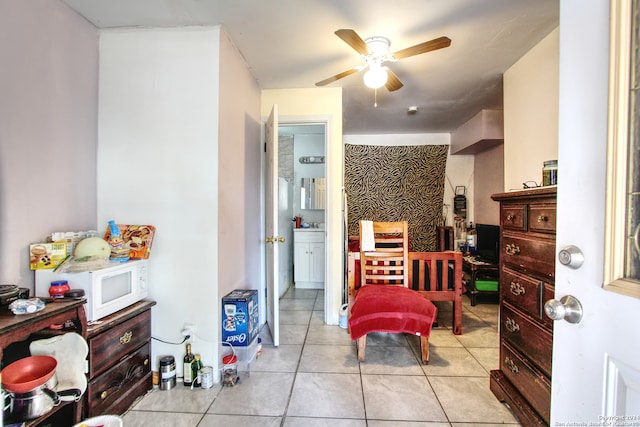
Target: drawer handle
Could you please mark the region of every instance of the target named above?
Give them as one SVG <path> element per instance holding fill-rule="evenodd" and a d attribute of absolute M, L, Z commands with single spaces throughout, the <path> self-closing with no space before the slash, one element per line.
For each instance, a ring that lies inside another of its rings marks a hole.
<path fill-rule="evenodd" d="M 516 217 L 512 214 L 508 214 L 506 217 L 506 221 L 509 221 L 510 222 L 514 220 L 515 218 Z"/>
<path fill-rule="evenodd" d="M 505 324 L 506 329 L 510 331 L 512 333 L 518 332 L 520 330 L 519 326 L 516 321 L 512 319 L 507 317 Z"/>
<path fill-rule="evenodd" d="M 526 289 L 519 283 L 511 281 L 510 286 L 510 292 L 516 296 L 520 296 L 525 295 L 526 291 Z"/>
<path fill-rule="evenodd" d="M 539 215 L 537 219 L 537 222 L 542 223 L 542 222 L 546 222 L 548 221 L 548 217 L 545 215 Z"/>
<path fill-rule="evenodd" d="M 124 376 L 125 377 L 119 376 L 114 379 L 105 390 L 100 393 L 100 397 L 103 401 L 116 392 L 120 390 L 129 383 L 140 377 L 144 374 L 144 370 L 143 366 L 139 364 L 134 365 L 130 366 Z M 145 358 L 144 365 L 148 365 L 148 359 Z"/>
<path fill-rule="evenodd" d="M 125 333 L 119 338 L 119 342 L 124 345 L 129 343 L 131 340 L 133 336 L 133 335 L 132 331 L 129 331 Z"/>
<path fill-rule="evenodd" d="M 520 253 L 520 249 L 518 245 L 514 244 L 507 244 L 505 248 L 505 251 L 507 255 L 519 255 Z"/>
<path fill-rule="evenodd" d="M 504 362 L 507 368 L 515 374 L 519 373 L 519 369 L 517 365 L 513 360 L 508 357 L 505 357 L 505 361 Z"/>

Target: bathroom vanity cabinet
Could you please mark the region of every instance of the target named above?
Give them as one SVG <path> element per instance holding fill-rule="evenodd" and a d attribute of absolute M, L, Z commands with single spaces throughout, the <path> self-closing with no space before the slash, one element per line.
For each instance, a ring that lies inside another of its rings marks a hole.
<path fill-rule="evenodd" d="M 324 230 L 320 229 L 295 229 L 294 234 L 294 280 L 296 288 L 320 289 L 324 289 L 325 257 L 325 243 Z"/>

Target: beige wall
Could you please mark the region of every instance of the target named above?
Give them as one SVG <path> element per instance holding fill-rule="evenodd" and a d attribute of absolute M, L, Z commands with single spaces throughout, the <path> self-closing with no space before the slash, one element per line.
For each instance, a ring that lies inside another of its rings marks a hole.
<path fill-rule="evenodd" d="M 280 116 L 280 123 L 307 122 L 327 122 L 326 164 L 327 182 L 327 201 L 325 222 L 326 226 L 326 265 L 325 300 L 326 314 L 325 321 L 329 324 L 338 324 L 340 306 L 342 302 L 343 266 L 343 245 L 342 190 L 343 174 L 342 111 L 342 88 L 313 88 L 305 89 L 262 90 L 262 115 L 265 120 L 274 104 L 278 105 Z"/>
<path fill-rule="evenodd" d="M 0 67 L 0 283 L 16 284 L 33 290 L 33 272 L 29 270 L 28 244 L 41 240 L 55 231 L 76 231 L 96 228 L 96 168 L 98 33 L 95 28 L 61 2 L 45 0 L 3 0 L 0 15 L 0 49 L 2 61 Z"/>
<path fill-rule="evenodd" d="M 504 73 L 504 119 L 505 133 L 504 154 L 505 174 L 504 187 L 506 191 L 513 189 L 521 189 L 524 181 L 532 181 L 541 184 L 543 161 L 557 159 L 558 147 L 559 30 L 555 29 L 508 70 Z M 559 165 L 559 174 L 561 179 L 561 171 L 562 165 Z"/>
<path fill-rule="evenodd" d="M 473 221 L 476 223 L 485 224 L 499 225 L 500 221 L 499 210 L 499 204 L 491 199 L 491 195 L 503 191 L 504 183 L 504 144 L 499 145 L 474 154 L 474 195 L 473 199 L 474 211 Z"/>
<path fill-rule="evenodd" d="M 259 289 L 262 279 L 259 267 L 262 263 L 260 248 L 262 247 L 260 206 L 261 158 L 262 153 L 260 111 L 260 90 L 257 83 L 249 71 L 242 57 L 224 31 L 221 31 L 220 38 L 219 139 L 218 156 L 219 160 L 218 183 L 218 252 L 219 256 L 218 291 L 220 298 L 235 289 Z"/>

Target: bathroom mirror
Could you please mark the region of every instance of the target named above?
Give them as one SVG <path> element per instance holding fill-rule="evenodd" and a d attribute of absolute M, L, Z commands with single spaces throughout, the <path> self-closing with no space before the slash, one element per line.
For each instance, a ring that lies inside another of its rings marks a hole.
<path fill-rule="evenodd" d="M 301 209 L 317 209 L 321 210 L 325 209 L 325 178 L 301 178 Z"/>

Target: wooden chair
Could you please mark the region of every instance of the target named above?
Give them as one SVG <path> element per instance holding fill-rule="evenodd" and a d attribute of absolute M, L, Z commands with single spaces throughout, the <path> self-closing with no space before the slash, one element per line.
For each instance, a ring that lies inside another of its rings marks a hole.
<path fill-rule="evenodd" d="M 408 279 L 408 222 L 372 222 L 373 239 L 375 244 L 375 251 L 365 251 L 362 245 L 363 227 L 363 221 L 360 221 L 360 254 L 361 266 L 367 266 L 367 268 L 361 268 L 361 285 L 374 284 L 386 284 L 406 287 Z"/>
<path fill-rule="evenodd" d="M 428 338 L 438 310 L 434 304 L 414 290 L 409 289 L 408 250 L 408 230 L 406 222 L 373 222 L 373 237 L 375 244 L 375 250 L 366 250 L 364 243 L 367 239 L 363 239 L 363 222 L 360 223 L 360 250 L 358 254 L 360 270 L 360 287 L 356 291 L 354 277 L 355 257 L 349 256 L 349 272 L 348 276 L 349 286 L 349 328 L 352 338 L 357 342 L 358 360 L 365 361 L 366 335 L 373 332 L 410 333 L 420 336 L 421 359 L 424 364 L 428 363 L 429 355 Z"/>
<path fill-rule="evenodd" d="M 408 273 L 409 287 L 431 301 L 452 301 L 452 322 L 453 334 L 458 335 L 462 334 L 462 295 L 463 291 L 462 276 L 462 269 L 463 261 L 461 252 L 446 251 L 442 252 L 409 252 L 409 264 Z"/>

